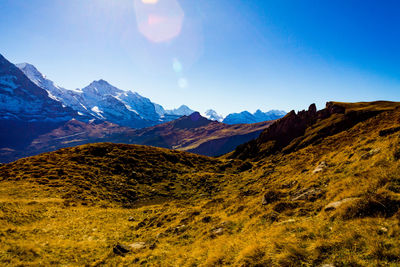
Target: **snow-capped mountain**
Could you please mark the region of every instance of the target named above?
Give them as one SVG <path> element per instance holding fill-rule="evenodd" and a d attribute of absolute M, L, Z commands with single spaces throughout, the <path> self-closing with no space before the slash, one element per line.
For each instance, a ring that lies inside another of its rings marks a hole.
<path fill-rule="evenodd" d="M 272 110 L 267 112 L 262 112 L 261 110 L 257 110 L 256 112 L 252 114 L 248 111 L 244 111 L 240 113 L 234 113 L 230 114 L 227 116 L 225 118 L 222 122 L 228 124 L 234 124 L 253 123 L 258 123 L 258 122 L 274 120 L 278 119 L 286 115 L 285 111 L 276 110 Z"/>
<path fill-rule="evenodd" d="M 210 120 L 221 122 L 222 122 L 224 118 L 215 111 L 215 110 L 210 109 L 205 112 L 205 117 L 209 119 Z"/>
<path fill-rule="evenodd" d="M 72 109 L 64 106 L 52 96 L 48 94 L 45 90 L 38 86 L 25 76 L 24 73 L 13 64 L 0 55 L 0 119 L 7 120 L 40 121 L 50 121 L 54 122 L 61 121 L 67 121 L 77 115 Z"/>
<path fill-rule="evenodd" d="M 49 97 L 55 100 L 61 102 L 65 106 L 69 107 L 76 111 L 82 116 L 92 116 L 91 112 L 87 107 L 83 105 L 84 101 L 82 97 L 81 92 L 74 90 L 68 90 L 57 85 L 52 81 L 46 78 L 46 76 L 39 72 L 36 67 L 30 64 L 26 63 L 15 64 L 31 81 L 41 88 L 47 91 Z"/>
<path fill-rule="evenodd" d="M 134 128 L 140 128 L 150 126 L 153 120 L 148 120 L 145 116 L 141 116 L 139 112 L 125 101 L 121 100 L 123 98 L 131 102 L 135 100 L 136 96 L 132 99 L 128 96 L 128 92 L 124 91 L 113 86 L 103 80 L 93 82 L 89 85 L 81 90 L 81 94 L 83 102 L 82 104 L 88 109 L 95 118 L 112 122 L 124 126 L 128 126 Z M 154 120 L 158 119 L 158 115 L 154 112 L 157 116 Z"/>
<path fill-rule="evenodd" d="M 149 99 L 140 95 L 135 92 L 123 90 L 115 87 L 104 80 L 93 81 L 92 83 L 82 89 L 70 90 L 60 87 L 37 70 L 33 65 L 26 63 L 16 65 L 35 85 L 47 91 L 47 96 L 63 107 L 68 107 L 77 112 L 78 119 L 86 121 L 93 119 L 108 121 L 122 126 L 126 126 L 134 128 L 141 128 L 155 125 L 177 119 L 182 116 L 188 116 L 195 112 L 184 104 L 177 109 L 165 110 L 161 105 L 154 103 Z M 284 116 L 286 112 L 277 110 L 273 110 L 266 112 L 259 110 L 252 114 L 247 111 L 229 114 L 225 119 L 214 110 L 207 110 L 205 115 L 208 119 L 231 124 L 253 123 L 278 119 Z M 10 78 L 4 77 L 1 83 L 12 85 Z M 30 108 L 28 104 L 26 108 Z"/>
<path fill-rule="evenodd" d="M 179 108 L 171 110 L 167 110 L 166 109 L 165 114 L 171 115 L 182 116 L 188 116 L 195 112 L 195 111 L 190 109 L 190 108 L 185 105 L 181 105 Z"/>
<path fill-rule="evenodd" d="M 38 86 L 46 90 L 51 98 L 62 103 L 65 106 L 67 106 L 78 112 L 82 119 L 86 118 L 91 119 L 93 118 L 112 122 L 124 126 L 135 128 L 141 128 L 176 119 L 184 115 L 189 115 L 194 112 L 186 106 L 181 106 L 180 108 L 172 110 L 166 110 L 160 105 L 153 103 L 147 98 L 142 96 L 135 92 L 122 90 L 113 86 L 104 80 L 95 81 L 81 90 L 69 90 L 56 85 L 53 81 L 49 80 L 32 65 L 27 63 L 16 64 L 25 74 L 33 82 Z"/>

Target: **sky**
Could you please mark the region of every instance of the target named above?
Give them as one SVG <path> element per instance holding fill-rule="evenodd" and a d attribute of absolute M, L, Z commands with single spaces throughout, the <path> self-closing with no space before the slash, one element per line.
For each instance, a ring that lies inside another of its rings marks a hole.
<path fill-rule="evenodd" d="M 185 104 L 194 109 L 202 112 L 211 108 L 224 115 L 233 112 L 278 109 L 287 111 L 305 109 L 314 102 L 320 110 L 327 101 L 344 101 L 348 102 L 382 100 L 400 101 L 400 2 L 396 0 L 334 0 L 253 0 L 249 1 L 229 0 L 0 0 L 0 53 L 13 63 L 27 62 L 36 66 L 40 71 L 57 84 L 68 89 L 83 88 L 94 80 L 103 79 L 121 89 L 134 91 L 169 109 Z"/>

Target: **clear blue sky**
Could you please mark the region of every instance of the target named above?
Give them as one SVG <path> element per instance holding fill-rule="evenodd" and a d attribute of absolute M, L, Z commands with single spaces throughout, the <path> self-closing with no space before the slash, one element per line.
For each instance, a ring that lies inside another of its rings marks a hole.
<path fill-rule="evenodd" d="M 157 0 L 124 0 L 0 0 L 0 53 L 14 63 L 29 62 L 58 84 L 66 88 L 82 88 L 94 80 L 103 78 L 119 88 L 134 90 L 167 108 L 178 107 L 181 103 L 200 111 L 212 108 L 223 114 L 242 110 L 271 109 L 298 110 L 306 108 L 314 101 L 320 109 L 326 101 L 335 100 L 341 101 L 400 100 L 400 1 L 352 0 L 245 0 Z"/>

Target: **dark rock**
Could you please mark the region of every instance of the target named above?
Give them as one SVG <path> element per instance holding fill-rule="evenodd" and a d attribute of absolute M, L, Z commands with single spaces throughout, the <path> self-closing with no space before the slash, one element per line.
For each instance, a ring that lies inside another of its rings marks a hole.
<path fill-rule="evenodd" d="M 262 200 L 261 204 L 264 205 L 266 205 L 277 201 L 281 198 L 283 197 L 283 193 L 279 191 L 274 190 L 270 190 L 266 192 L 263 197 Z"/>
<path fill-rule="evenodd" d="M 252 168 L 253 167 L 251 163 L 249 162 L 245 162 L 239 166 L 238 169 L 240 172 L 243 172 L 248 170 Z"/>
<path fill-rule="evenodd" d="M 280 213 L 285 211 L 288 210 L 294 209 L 298 207 L 298 204 L 294 202 L 291 202 L 281 201 L 277 203 L 276 203 L 273 208 L 274 211 Z"/>
<path fill-rule="evenodd" d="M 128 253 L 130 252 L 129 246 L 128 248 L 127 246 L 120 244 L 118 244 L 114 246 L 113 251 L 114 253 L 118 255 L 123 256 Z"/>
<path fill-rule="evenodd" d="M 212 219 L 212 217 L 210 216 L 206 216 L 202 218 L 202 222 L 207 223 L 209 223 Z"/>
<path fill-rule="evenodd" d="M 346 110 L 345 106 L 340 103 L 327 102 L 325 109 L 317 111 L 315 105 L 311 105 L 308 110 L 304 110 L 297 113 L 294 111 L 289 112 L 286 116 L 278 120 L 260 134 L 258 138 L 238 146 L 236 150 L 231 154 L 230 158 L 245 159 L 261 159 L 261 158 L 279 151 L 289 153 L 296 150 L 317 142 L 328 136 L 336 134 L 352 127 L 359 122 L 364 121 L 384 111 L 385 110 Z M 318 133 L 310 138 L 306 134 L 306 129 L 313 125 L 319 121 L 330 117 L 333 115 L 342 118 L 334 123 L 329 123 L 321 128 Z"/>
<path fill-rule="evenodd" d="M 390 128 L 382 130 L 379 133 L 379 135 L 383 137 L 384 136 L 386 136 L 397 132 L 400 131 L 400 127 L 392 127 L 394 128 Z"/>

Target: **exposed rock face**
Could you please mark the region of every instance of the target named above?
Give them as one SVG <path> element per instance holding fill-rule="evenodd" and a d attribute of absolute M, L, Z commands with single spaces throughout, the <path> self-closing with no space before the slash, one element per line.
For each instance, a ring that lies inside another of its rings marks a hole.
<path fill-rule="evenodd" d="M 278 151 L 286 152 L 290 152 L 308 145 L 324 138 L 350 128 L 359 122 L 363 121 L 378 114 L 385 110 L 365 110 L 361 108 L 357 109 L 352 109 L 346 110 L 346 103 L 327 102 L 325 109 L 317 111 L 315 104 L 310 105 L 309 109 L 301 111 L 297 113 L 293 110 L 284 117 L 278 120 L 263 132 L 262 132 L 258 138 L 238 147 L 231 156 L 233 158 L 254 158 L 263 157 Z M 338 119 L 326 122 L 326 119 L 334 116 Z"/>

